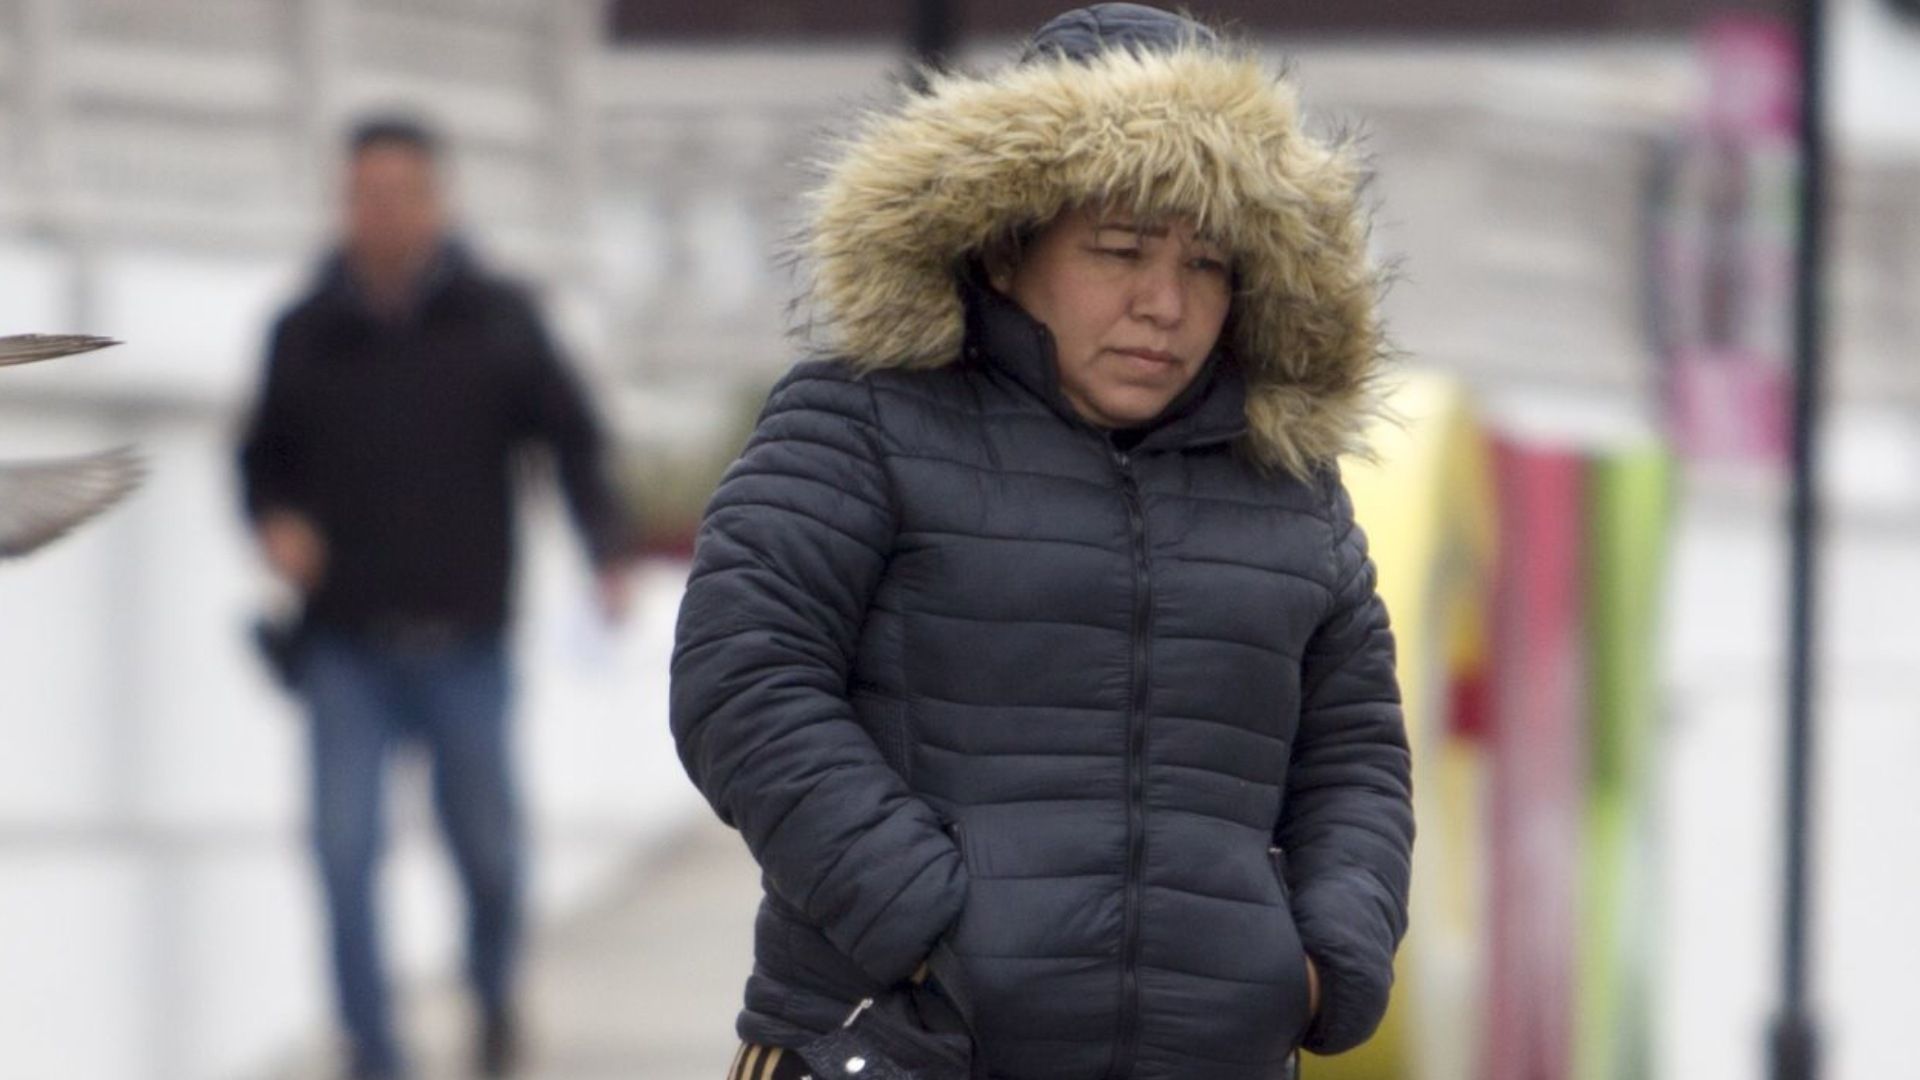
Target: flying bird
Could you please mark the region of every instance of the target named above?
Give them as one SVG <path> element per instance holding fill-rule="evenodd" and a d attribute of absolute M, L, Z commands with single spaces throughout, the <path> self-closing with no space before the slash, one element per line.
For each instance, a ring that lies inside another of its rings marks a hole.
<path fill-rule="evenodd" d="M 0 366 L 17 365 L 95 350 L 119 344 L 115 339 L 89 335 L 57 335 L 24 334 L 0 337 Z"/>
<path fill-rule="evenodd" d="M 103 452 L 68 458 L 0 465 L 0 558 L 15 558 L 44 546 L 114 504 L 135 488 L 145 472 L 141 459 L 133 449 L 124 447 Z M 0 368 L 99 349 L 119 343 L 112 339 L 85 335 L 17 335 L 0 338 Z"/>

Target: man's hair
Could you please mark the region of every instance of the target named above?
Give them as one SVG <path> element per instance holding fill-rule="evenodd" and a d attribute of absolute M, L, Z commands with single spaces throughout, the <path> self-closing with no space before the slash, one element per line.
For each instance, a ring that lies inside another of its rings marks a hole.
<path fill-rule="evenodd" d="M 347 142 L 350 156 L 356 156 L 370 149 L 386 146 L 393 146 L 413 151 L 434 162 L 439 159 L 442 147 L 441 137 L 435 130 L 416 118 L 397 114 L 367 116 L 353 124 Z"/>

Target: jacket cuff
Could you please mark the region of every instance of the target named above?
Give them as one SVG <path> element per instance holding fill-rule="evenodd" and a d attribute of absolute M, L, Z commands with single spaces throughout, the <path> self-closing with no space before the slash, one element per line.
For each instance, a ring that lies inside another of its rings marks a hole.
<path fill-rule="evenodd" d="M 1321 994 L 1320 1010 L 1302 1040 L 1302 1048 L 1317 1055 L 1328 1056 L 1348 1051 L 1362 1044 L 1374 1034 L 1386 1011 L 1387 993 L 1378 988 L 1375 980 L 1357 978 L 1315 955 L 1314 962 L 1319 973 Z"/>
<path fill-rule="evenodd" d="M 243 509 L 249 525 L 256 526 L 270 516 L 283 513 L 305 513 L 294 501 L 276 493 L 250 493 L 244 498 Z"/>
<path fill-rule="evenodd" d="M 1313 932 L 1330 924 L 1305 917 L 1300 923 L 1302 941 L 1317 970 L 1320 981 L 1320 1008 L 1302 1039 L 1302 1049 L 1323 1056 L 1342 1053 L 1363 1044 L 1374 1034 L 1386 1014 L 1393 978 L 1392 954 L 1382 954 L 1362 938 L 1339 935 L 1318 935 Z"/>

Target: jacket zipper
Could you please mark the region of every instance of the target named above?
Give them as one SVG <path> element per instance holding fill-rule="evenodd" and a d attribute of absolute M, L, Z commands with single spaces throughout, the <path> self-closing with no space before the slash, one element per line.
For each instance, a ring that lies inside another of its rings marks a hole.
<path fill-rule="evenodd" d="M 1144 751 L 1149 661 L 1147 634 L 1151 600 L 1151 592 L 1144 513 L 1129 454 L 1117 450 L 1113 453 L 1128 516 L 1134 575 L 1134 600 L 1132 618 L 1132 681 L 1128 706 L 1127 764 L 1128 859 L 1123 907 L 1122 992 L 1119 1041 L 1109 1073 L 1110 1080 L 1124 1080 L 1130 1075 L 1137 1050 L 1139 1004 L 1137 978 L 1140 897 L 1144 855 Z"/>

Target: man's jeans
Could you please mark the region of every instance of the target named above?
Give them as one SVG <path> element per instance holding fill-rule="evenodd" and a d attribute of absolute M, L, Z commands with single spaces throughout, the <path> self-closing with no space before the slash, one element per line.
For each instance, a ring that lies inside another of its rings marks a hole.
<path fill-rule="evenodd" d="M 469 914 L 468 969 L 484 1009 L 505 1009 L 520 918 L 522 855 L 506 725 L 508 672 L 501 635 L 404 639 L 358 638 L 323 631 L 315 634 L 302 661 L 301 689 L 309 707 L 312 745 L 312 829 L 331 920 L 331 949 L 342 1021 L 354 1045 L 356 1073 L 369 1076 L 398 1075 L 402 1065 L 392 1026 L 376 916 L 375 871 L 383 844 L 385 769 L 392 747 L 417 741 L 430 759 L 437 812 L 463 882 Z"/>

